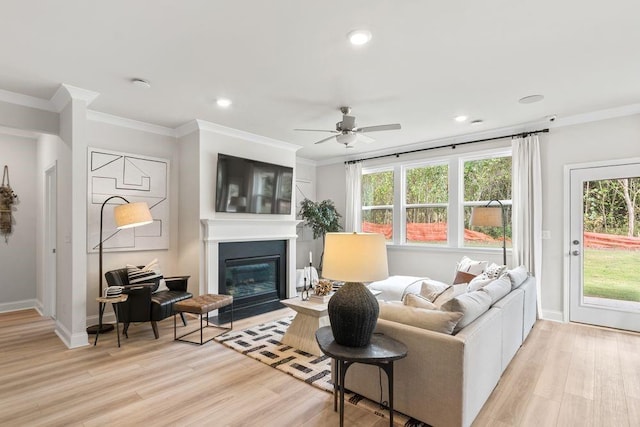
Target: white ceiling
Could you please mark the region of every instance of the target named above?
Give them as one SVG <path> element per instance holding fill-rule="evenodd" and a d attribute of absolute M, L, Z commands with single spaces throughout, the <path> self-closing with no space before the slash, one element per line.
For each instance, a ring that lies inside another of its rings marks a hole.
<path fill-rule="evenodd" d="M 136 0 L 88 1 L 2 0 L 0 11 L 0 89 L 49 100 L 62 82 L 100 93 L 90 108 L 98 111 L 173 128 L 197 118 L 303 146 L 298 155 L 316 160 L 339 156 L 539 121 L 554 113 L 561 117 L 640 103 L 640 2 L 636 0 L 526 0 L 444 1 L 414 0 L 272 0 L 225 1 L 215 0 Z M 342 104 L 351 106 L 360 126 L 401 122 L 403 130 L 367 134 L 377 141 L 347 151 L 333 140 L 320 145 L 312 144 L 329 134 L 292 131 L 296 128 L 333 129 L 341 116 L 338 109 Z M 354 28 L 367 28 L 374 35 L 370 44 L 356 49 L 347 42 L 346 34 Z M 485 122 L 480 128 L 452 120 L 460 113 Z M 519 97 L 543 93 L 545 101 L 528 105 L 518 104 Z M 220 95 L 232 99 L 232 107 L 224 111 L 213 103 Z M 130 78 L 146 78 L 153 86 L 146 90 L 131 85 Z"/>

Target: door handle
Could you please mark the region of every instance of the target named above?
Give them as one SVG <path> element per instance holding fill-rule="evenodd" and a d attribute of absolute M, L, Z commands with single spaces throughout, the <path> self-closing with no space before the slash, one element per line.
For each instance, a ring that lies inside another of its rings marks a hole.
<path fill-rule="evenodd" d="M 580 255 L 580 251 L 578 250 L 574 250 L 570 253 L 574 256 L 576 256 Z"/>

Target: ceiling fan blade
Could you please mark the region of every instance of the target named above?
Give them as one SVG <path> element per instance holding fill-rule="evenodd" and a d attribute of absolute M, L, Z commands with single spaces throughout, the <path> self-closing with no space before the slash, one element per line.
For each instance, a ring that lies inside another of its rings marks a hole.
<path fill-rule="evenodd" d="M 334 130 L 328 130 L 322 129 L 324 130 L 314 129 L 292 129 L 295 131 L 301 131 L 320 132 L 330 132 L 335 134 L 341 132 Z"/>
<path fill-rule="evenodd" d="M 315 144 L 320 144 L 335 138 L 335 136 L 333 135 L 331 136 L 330 136 L 314 143 Z"/>
<path fill-rule="evenodd" d="M 397 130 L 401 129 L 401 125 L 399 124 L 388 124 L 386 125 L 382 125 L 370 126 L 358 128 L 355 132 L 363 133 L 368 132 L 382 131 L 391 130 Z"/>

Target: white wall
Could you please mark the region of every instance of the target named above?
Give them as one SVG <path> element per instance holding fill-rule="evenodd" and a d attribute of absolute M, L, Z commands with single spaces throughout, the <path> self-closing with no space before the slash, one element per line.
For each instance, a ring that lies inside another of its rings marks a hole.
<path fill-rule="evenodd" d="M 169 276 L 184 274 L 177 263 L 178 250 L 179 210 L 180 197 L 179 186 L 180 169 L 179 146 L 175 137 L 149 132 L 97 121 L 88 121 L 88 147 L 99 148 L 154 157 L 169 159 L 170 163 L 169 174 L 170 224 L 169 250 L 134 251 L 128 252 L 104 252 L 103 257 L 103 273 L 110 270 L 124 267 L 128 264 L 137 265 L 144 265 L 157 257 L 162 274 Z M 97 323 L 98 305 L 94 300 L 98 295 L 98 271 L 99 257 L 97 252 L 88 254 L 87 274 L 86 278 L 87 290 L 86 296 L 87 312 L 87 324 Z M 88 153 L 84 152 L 85 160 Z M 84 246 L 86 251 L 86 236 Z"/>
<path fill-rule="evenodd" d="M 563 243 L 566 212 L 564 212 L 564 167 L 570 164 L 620 159 L 640 156 L 640 115 L 624 117 L 556 128 L 540 136 L 543 180 L 543 230 L 551 231 L 551 239 L 543 241 L 543 267 L 541 285 L 543 317 L 562 321 L 564 297 L 564 262 L 568 255 L 563 253 L 564 249 Z M 436 249 L 397 247 L 388 247 L 389 274 L 425 275 L 448 283 L 452 280 L 455 263 L 464 255 L 500 263 L 502 253 L 476 249 Z M 342 163 L 317 167 L 317 199 L 332 198 L 340 212 L 344 212 L 345 194 L 343 165 Z M 457 152 L 480 150 L 509 146 L 510 140 L 488 143 L 456 147 Z M 419 156 L 429 158 L 443 154 L 441 150 L 400 157 L 403 161 Z M 384 159 L 365 163 L 366 167 L 383 163 Z M 394 161 L 389 158 L 385 161 Z"/>
<path fill-rule="evenodd" d="M 5 243 L 4 235 L 0 235 L 0 312 L 20 309 L 34 306 L 37 297 L 36 280 L 36 236 L 37 200 L 36 181 L 37 171 L 36 166 L 37 144 L 35 139 L 0 134 L 0 173 L 8 166 L 11 187 L 19 197 L 12 210 L 13 224 L 12 233 L 8 235 L 8 239 Z"/>
<path fill-rule="evenodd" d="M 296 202 L 296 217 L 298 217 L 297 212 L 300 208 L 300 202 L 305 198 L 316 201 L 316 163 L 305 159 L 297 159 L 296 164 L 296 188 L 294 189 Z M 296 242 L 296 268 L 302 268 L 309 265 L 309 252 L 312 253 L 314 266 L 318 266 L 320 259 L 321 248 L 320 239 L 313 239 L 313 234 L 310 228 L 300 223 L 297 227 L 297 232 L 298 238 Z"/>

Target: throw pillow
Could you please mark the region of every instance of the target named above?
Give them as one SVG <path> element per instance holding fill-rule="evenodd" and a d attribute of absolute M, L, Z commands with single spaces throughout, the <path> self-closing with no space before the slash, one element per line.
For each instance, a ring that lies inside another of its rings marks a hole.
<path fill-rule="evenodd" d="M 473 274 L 461 271 L 457 271 L 455 276 L 454 278 L 453 285 L 460 284 L 467 284 L 477 276 Z"/>
<path fill-rule="evenodd" d="M 438 307 L 440 307 L 445 303 L 451 299 L 463 294 L 467 292 L 467 283 L 462 283 L 464 284 L 459 284 L 450 286 L 443 292 L 434 300 L 434 304 Z"/>
<path fill-rule="evenodd" d="M 472 280 L 469 283 L 467 287 L 467 292 L 472 292 L 480 289 L 492 282 L 492 281 L 496 279 L 491 278 L 487 278 L 483 275 L 482 274 L 478 276 L 477 276 Z"/>
<path fill-rule="evenodd" d="M 131 265 L 127 265 L 129 283 L 130 285 L 141 284 L 152 284 L 156 285 L 154 291 L 158 291 L 162 281 L 165 289 L 166 289 L 166 285 L 164 285 L 163 275 L 159 269 L 157 260 L 156 258 L 142 268 Z"/>
<path fill-rule="evenodd" d="M 488 261 L 478 261 L 472 260 L 464 255 L 461 260 L 457 265 L 456 271 L 460 271 L 471 274 L 476 276 L 484 272 L 484 271 L 488 265 Z"/>
<path fill-rule="evenodd" d="M 491 297 L 491 305 L 492 305 L 505 296 L 511 291 L 511 283 L 509 278 L 506 274 L 495 280 L 491 279 L 491 283 L 488 284 L 479 290 L 486 293 Z"/>
<path fill-rule="evenodd" d="M 529 274 L 525 266 L 521 265 L 514 269 L 506 271 L 511 283 L 512 290 L 518 287 L 528 278 Z"/>
<path fill-rule="evenodd" d="M 442 333 L 451 334 L 459 320 L 462 318 L 462 313 L 447 312 L 438 310 L 430 310 L 391 303 L 381 302 L 379 318 L 400 323 L 407 325 Z"/>
<path fill-rule="evenodd" d="M 428 309 L 432 310 L 438 308 L 433 303 L 426 298 L 420 295 L 414 294 L 406 294 L 403 300 L 404 305 L 420 308 Z"/>
<path fill-rule="evenodd" d="M 505 271 L 506 267 L 505 265 L 498 265 L 494 263 L 492 263 L 483 271 L 482 275 L 486 277 L 486 278 L 490 278 L 495 279 L 501 276 L 501 274 Z"/>
<path fill-rule="evenodd" d="M 488 293 L 479 291 L 473 291 L 475 292 L 465 293 L 450 300 L 443 304 L 440 308 L 444 311 L 463 313 L 463 316 L 455 327 L 454 332 L 455 333 L 468 325 L 488 310 L 491 305 L 491 298 Z"/>
<path fill-rule="evenodd" d="M 450 286 L 444 283 L 432 280 L 426 280 L 422 282 L 420 291 L 420 295 L 424 297 L 431 302 L 435 301 L 438 296 L 447 290 Z"/>

